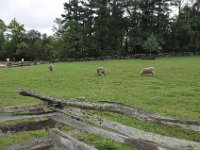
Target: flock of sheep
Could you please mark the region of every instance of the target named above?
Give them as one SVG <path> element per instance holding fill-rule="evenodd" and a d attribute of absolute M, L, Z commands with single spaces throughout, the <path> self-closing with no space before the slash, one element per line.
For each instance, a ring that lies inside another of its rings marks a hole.
<path fill-rule="evenodd" d="M 141 70 L 140 74 L 143 75 L 154 75 L 155 73 L 155 68 L 153 67 L 146 67 L 148 68 L 143 68 L 145 69 Z M 98 67 L 96 71 L 98 72 L 96 73 L 100 76 L 102 76 L 106 75 L 106 69 L 103 67 Z"/>
<path fill-rule="evenodd" d="M 142 69 L 140 73 L 140 75 L 154 75 L 155 73 L 155 68 L 153 67 L 149 67 Z M 98 67 L 96 70 L 98 75 L 101 76 L 105 76 L 106 74 L 106 69 L 103 67 Z M 51 63 L 48 67 L 49 71 L 52 72 L 53 70 L 53 66 Z"/>

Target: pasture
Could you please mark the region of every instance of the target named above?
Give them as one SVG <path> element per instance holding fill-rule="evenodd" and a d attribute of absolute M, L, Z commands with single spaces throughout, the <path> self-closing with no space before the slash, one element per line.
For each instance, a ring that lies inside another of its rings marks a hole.
<path fill-rule="evenodd" d="M 23 88 L 38 92 L 42 94 L 65 99 L 82 96 L 91 101 L 100 100 L 106 100 L 123 103 L 124 104 L 149 110 L 160 115 L 181 118 L 200 120 L 200 57 L 170 57 L 168 58 L 159 58 L 155 60 L 139 60 L 135 59 L 121 60 L 113 60 L 99 61 L 81 62 L 57 63 L 53 64 L 54 68 L 52 72 L 48 71 L 48 64 L 25 67 L 11 68 L 4 68 L 0 69 L 0 107 L 22 105 L 37 104 L 39 101 L 35 99 L 21 96 L 15 92 L 18 89 Z M 192 140 L 200 142 L 200 132 L 188 131 L 181 129 L 147 123 L 136 119 L 132 119 L 111 113 L 103 113 L 98 114 L 127 125 L 135 127 L 146 131 L 158 133 L 164 135 L 185 139 Z M 129 147 L 124 145 L 89 134 L 85 133 L 81 133 L 75 137 L 79 138 L 83 138 L 100 149 L 130 149 Z M 14 133 L 4 137 L 0 137 L 0 148 L 12 143 L 46 135 L 46 131 L 40 129 L 40 131 L 25 133 Z M 140 76 L 140 71 L 145 67 L 149 67 L 152 66 L 156 68 L 156 72 L 154 76 Z M 97 77 L 96 68 L 102 66 L 106 68 L 107 72 L 106 76 Z M 66 126 L 63 130 L 69 130 Z M 90 113 L 97 113 L 93 111 L 90 111 Z"/>

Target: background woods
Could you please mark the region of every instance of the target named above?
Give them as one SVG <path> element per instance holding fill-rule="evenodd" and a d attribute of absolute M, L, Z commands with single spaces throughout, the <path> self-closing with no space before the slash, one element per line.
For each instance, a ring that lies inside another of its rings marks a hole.
<path fill-rule="evenodd" d="M 35 30 L 26 31 L 23 25 L 18 22 L 14 18 L 7 26 L 2 19 L 0 22 L 0 59 L 4 60 L 8 57 L 15 60 L 21 60 L 22 56 L 26 60 L 50 60 L 56 58 L 64 59 L 69 58 L 100 57 L 98 56 L 111 56 L 115 55 L 120 56 L 132 55 L 137 53 L 156 54 L 160 52 L 195 52 L 200 51 L 200 0 L 187 1 L 167 0 L 152 0 L 148 1 L 144 0 L 72 0 L 63 4 L 65 12 L 60 17 L 55 19 L 56 27 L 54 27 L 55 34 L 50 36 L 42 34 Z M 148 40 L 152 39 L 153 36 L 154 45 L 148 45 Z"/>

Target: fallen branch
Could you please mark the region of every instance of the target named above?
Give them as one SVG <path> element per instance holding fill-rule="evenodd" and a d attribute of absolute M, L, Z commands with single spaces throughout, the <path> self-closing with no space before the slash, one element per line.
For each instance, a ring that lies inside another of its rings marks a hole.
<path fill-rule="evenodd" d="M 63 149 L 72 150 L 97 150 L 97 149 L 93 147 L 79 141 L 64 133 L 57 129 L 50 129 L 49 132 L 50 132 L 50 136 L 52 139 L 53 144 Z"/>
<path fill-rule="evenodd" d="M 156 143 L 164 146 L 165 147 L 166 147 L 178 150 L 186 149 L 195 150 L 199 150 L 200 148 L 200 143 L 186 140 L 176 139 L 178 138 L 169 137 L 153 133 L 147 132 L 131 127 L 126 126 L 116 122 L 105 119 L 101 117 L 95 115 L 91 115 L 83 114 L 80 109 L 76 109 L 73 108 L 69 109 L 61 110 L 61 112 L 66 113 L 64 114 L 71 116 L 69 117 L 75 118 L 78 120 L 84 121 L 95 124 L 95 125 L 108 128 L 118 132 L 124 135 L 126 135 L 132 138 L 139 139 Z"/>
<path fill-rule="evenodd" d="M 51 141 L 48 137 L 44 137 L 42 138 L 36 139 L 22 143 L 9 146 L 9 147 L 2 149 L 3 150 L 19 150 L 27 148 L 34 150 L 32 149 L 36 150 L 36 149 L 38 150 L 43 148 L 43 149 L 47 148 L 45 149 L 52 147 Z"/>
<path fill-rule="evenodd" d="M 85 131 L 102 136 L 102 137 L 111 139 L 121 143 L 126 144 L 130 146 L 138 148 L 138 150 L 157 150 L 161 148 L 163 148 L 163 150 L 165 150 L 165 148 L 160 146 L 160 145 L 150 142 L 139 139 L 137 139 L 131 138 L 127 136 L 116 132 L 110 131 L 97 127 L 87 124 L 83 122 L 78 121 L 75 119 L 68 118 L 66 117 L 59 116 L 57 117 L 52 117 L 53 120 L 57 122 L 65 124 L 78 129 L 81 130 Z"/>
<path fill-rule="evenodd" d="M 63 108 L 66 106 L 79 107 L 77 108 L 85 109 L 101 111 L 113 112 L 136 118 L 141 120 L 148 121 L 155 123 L 168 125 L 171 126 L 177 126 L 182 128 L 196 131 L 200 131 L 200 121 L 196 120 L 191 120 L 181 119 L 166 117 L 158 115 L 146 110 L 134 107 L 132 107 L 118 103 L 113 102 L 103 101 L 94 102 L 77 99 L 63 100 L 65 99 L 57 99 L 53 97 L 45 96 L 35 93 L 31 91 L 23 90 L 17 90 L 17 94 L 18 93 L 24 96 L 28 96 L 40 99 L 41 100 L 48 103 L 51 106 L 55 108 Z"/>

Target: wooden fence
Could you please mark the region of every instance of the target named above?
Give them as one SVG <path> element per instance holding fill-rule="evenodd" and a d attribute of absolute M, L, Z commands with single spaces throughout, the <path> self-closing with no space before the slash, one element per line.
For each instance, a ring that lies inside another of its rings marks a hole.
<path fill-rule="evenodd" d="M 37 105 L 27 106 L 6 107 L 0 108 L 1 117 L 0 122 L 19 120 L 31 118 L 38 118 L 33 121 L 24 121 L 8 125 L 0 125 L 0 136 L 5 136 L 7 133 L 43 129 L 47 129 L 50 134 L 46 137 L 40 138 L 9 146 L 2 150 L 17 150 L 21 149 L 44 150 L 54 149 L 79 150 L 98 150 L 93 146 L 89 145 L 72 137 L 73 134 L 80 133 L 76 131 L 84 131 L 98 135 L 104 138 L 107 138 L 130 146 L 140 150 L 163 150 L 167 149 L 190 150 L 200 150 L 200 143 L 198 142 L 174 138 L 144 131 L 109 120 L 96 115 L 89 115 L 83 110 L 91 110 L 111 112 L 119 113 L 132 118 L 136 118 L 145 121 L 147 121 L 158 124 L 163 124 L 169 126 L 181 128 L 188 130 L 200 131 L 200 121 L 196 120 L 186 120 L 161 116 L 153 113 L 149 111 L 134 107 L 132 107 L 119 103 L 104 101 L 88 101 L 81 97 L 66 100 L 42 95 L 31 91 L 23 90 L 17 90 L 18 93 L 24 96 L 28 96 L 40 99 L 43 103 Z M 69 132 L 63 132 L 56 127 L 61 124 L 70 126 L 77 129 Z M 23 114 L 19 114 L 19 112 L 23 112 L 27 112 Z"/>
<path fill-rule="evenodd" d="M 9 62 L 0 62 L 0 68 L 4 68 L 11 67 L 9 68 L 14 67 L 18 67 L 29 66 L 41 64 L 46 64 L 49 62 L 41 61 L 37 61 L 39 62 L 33 61 L 23 61 L 25 62 L 17 61 L 11 61 Z"/>

